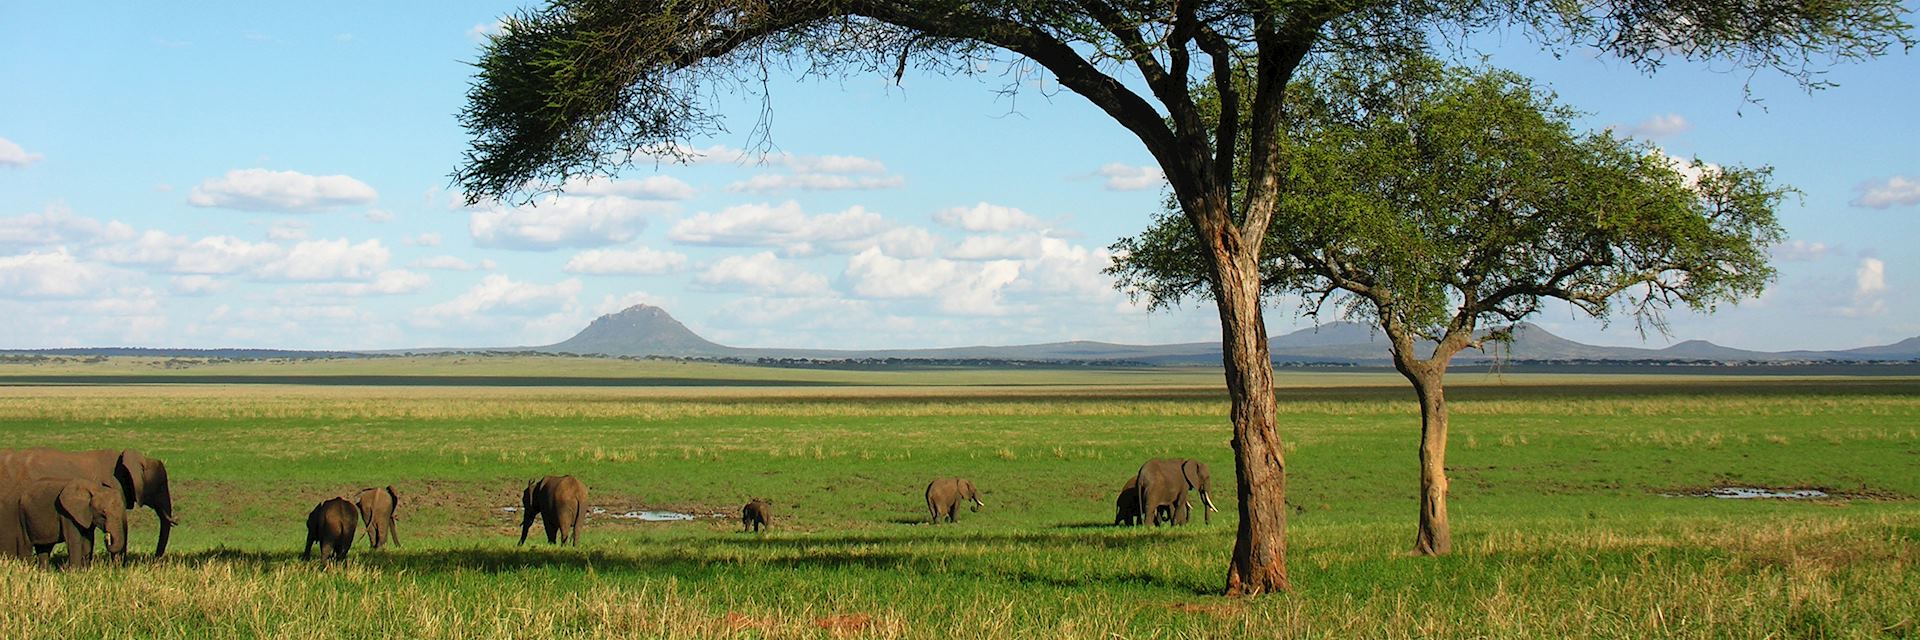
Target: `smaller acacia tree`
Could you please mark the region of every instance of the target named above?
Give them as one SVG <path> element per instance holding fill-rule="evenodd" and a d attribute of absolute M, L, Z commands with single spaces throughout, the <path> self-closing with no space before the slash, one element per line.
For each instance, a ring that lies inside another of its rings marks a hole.
<path fill-rule="evenodd" d="M 1462 350 L 1510 339 L 1513 326 L 1553 298 L 1600 320 L 1625 307 L 1641 325 L 1664 329 L 1659 312 L 1680 305 L 1702 311 L 1758 293 L 1773 276 L 1765 249 L 1782 237 L 1773 212 L 1790 190 L 1772 185 L 1769 168 L 1716 167 L 1702 162 L 1679 163 L 1651 146 L 1605 132 L 1579 133 L 1571 123 L 1579 114 L 1512 72 L 1452 68 L 1429 58 L 1383 68 L 1328 63 L 1297 80 L 1290 93 L 1284 195 L 1265 241 L 1261 275 L 1264 296 L 1303 295 L 1302 312 L 1315 317 L 1330 304 L 1349 317 L 1369 321 L 1388 337 L 1393 365 L 1412 383 L 1422 409 L 1419 524 L 1415 552 L 1445 555 L 1451 547 L 1444 462 L 1448 423 L 1443 388 L 1449 361 Z M 1212 291 L 1185 220 L 1171 205 L 1147 232 L 1115 243 L 1117 286 L 1159 308 Z"/>

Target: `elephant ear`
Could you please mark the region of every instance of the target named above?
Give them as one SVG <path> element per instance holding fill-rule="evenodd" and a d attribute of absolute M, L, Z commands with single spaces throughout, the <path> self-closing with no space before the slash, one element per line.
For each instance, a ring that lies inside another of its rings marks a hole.
<path fill-rule="evenodd" d="M 150 465 L 149 460 L 140 452 L 133 450 L 124 450 L 120 454 L 116 463 L 115 476 L 121 480 L 126 496 L 126 504 L 131 505 L 141 503 L 146 494 L 147 469 Z"/>
<path fill-rule="evenodd" d="M 59 494 L 58 499 L 58 505 L 63 512 L 74 521 L 86 526 L 90 526 L 94 520 L 95 514 L 92 504 L 93 493 L 84 483 L 74 482 L 65 486 Z"/>
<path fill-rule="evenodd" d="M 1183 475 L 1187 483 L 1189 489 L 1198 489 L 1203 486 L 1202 481 L 1206 474 L 1205 466 L 1198 461 L 1189 459 L 1182 462 L 1181 467 Z"/>

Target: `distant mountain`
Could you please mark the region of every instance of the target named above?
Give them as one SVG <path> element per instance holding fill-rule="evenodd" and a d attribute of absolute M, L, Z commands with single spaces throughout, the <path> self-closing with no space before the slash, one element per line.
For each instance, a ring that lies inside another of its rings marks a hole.
<path fill-rule="evenodd" d="M 588 355 L 704 358 L 845 360 L 892 359 L 957 361 L 1122 362 L 1161 365 L 1219 365 L 1222 357 L 1218 342 L 1147 345 L 1131 345 L 1092 341 L 1073 341 L 1038 344 L 914 349 L 850 350 L 731 347 L 704 339 L 659 307 L 639 305 L 597 318 L 575 336 L 553 345 L 523 347 L 413 349 L 363 352 L 254 349 L 187 349 L 110 347 L 27 350 L 0 350 L 0 362 L 51 356 L 130 356 L 251 359 L 286 358 L 344 358 L 474 351 L 507 352 L 549 352 Z M 1487 351 L 1466 350 L 1455 358 L 1463 364 L 1502 358 L 1515 361 L 1721 362 L 1920 361 L 1920 336 L 1887 345 L 1832 351 L 1762 352 L 1730 348 L 1697 339 L 1662 348 L 1624 347 L 1589 345 L 1562 338 L 1537 325 L 1523 323 L 1515 328 L 1511 344 L 1490 346 Z M 1390 357 L 1387 337 L 1370 325 L 1351 322 L 1333 322 L 1269 338 L 1273 361 L 1285 364 L 1387 365 Z"/>
<path fill-rule="evenodd" d="M 663 309 L 648 305 L 637 305 L 621 311 L 596 318 L 586 328 L 568 340 L 536 350 L 569 353 L 616 355 L 652 355 L 682 357 L 722 357 L 738 355 L 738 350 L 716 344 L 698 336 Z"/>
<path fill-rule="evenodd" d="M 1131 345 L 1089 341 L 999 346 L 977 346 L 921 349 L 844 350 L 729 347 L 700 337 L 659 307 L 640 305 L 598 318 L 576 336 L 560 343 L 527 350 L 582 354 L 759 359 L 901 359 L 1071 361 L 1124 361 L 1157 364 L 1219 364 L 1221 347 L 1215 342 L 1154 345 Z M 1515 360 L 1716 361 L 1901 360 L 1920 359 L 1920 336 L 1890 345 L 1835 351 L 1760 352 L 1730 348 L 1697 339 L 1658 349 L 1589 345 L 1562 338 L 1537 325 L 1523 323 L 1515 328 L 1513 342 L 1482 351 L 1468 350 L 1457 357 L 1462 362 L 1486 361 L 1498 357 Z M 1369 325 L 1351 322 L 1333 322 L 1272 337 L 1269 343 L 1273 359 L 1281 363 L 1386 364 L 1390 356 L 1386 336 Z"/>

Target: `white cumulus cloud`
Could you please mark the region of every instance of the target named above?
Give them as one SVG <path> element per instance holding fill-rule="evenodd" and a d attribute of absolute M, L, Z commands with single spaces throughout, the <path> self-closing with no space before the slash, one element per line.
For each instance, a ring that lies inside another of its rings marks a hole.
<path fill-rule="evenodd" d="M 0 137 L 0 166 L 13 167 L 25 167 L 44 158 L 41 154 L 28 152 L 20 145 L 6 138 Z"/>
<path fill-rule="evenodd" d="M 576 298 L 582 288 L 580 280 L 571 278 L 551 284 L 516 281 L 502 274 L 491 274 L 465 292 L 451 300 L 421 309 L 417 314 L 428 319 L 452 320 L 471 319 L 486 315 L 502 315 L 522 317 L 550 314 L 576 306 Z"/>
<path fill-rule="evenodd" d="M 789 174 L 768 173 L 756 175 L 746 180 L 733 182 L 727 188 L 733 192 L 766 193 L 792 190 L 813 191 L 852 190 L 871 190 L 897 188 L 904 185 L 904 178 L 897 176 L 855 176 L 805 173 Z"/>
<path fill-rule="evenodd" d="M 844 275 L 855 295 L 868 298 L 895 299 L 932 299 L 940 311 L 953 314 L 972 315 L 995 315 L 1006 312 L 1001 302 L 1001 291 L 1020 277 L 1020 265 L 1017 261 L 1003 260 L 980 263 L 937 259 L 903 259 L 887 256 L 879 248 L 871 248 L 849 258 Z"/>
<path fill-rule="evenodd" d="M 252 242 L 228 236 L 208 236 L 196 240 L 150 229 L 133 240 L 101 247 L 92 252 L 92 257 L 112 264 L 143 267 L 148 269 L 181 274 L 230 274 L 253 268 L 281 257 L 285 248 L 271 242 Z"/>
<path fill-rule="evenodd" d="M 343 206 L 372 203 L 377 197 L 375 190 L 365 183 L 346 175 L 315 176 L 293 171 L 276 171 L 255 168 L 230 171 L 220 178 L 210 179 L 193 188 L 187 201 L 194 206 L 223 208 L 247 211 L 303 213 L 323 211 Z"/>
<path fill-rule="evenodd" d="M 673 177 L 656 175 L 640 179 L 577 178 L 566 181 L 560 189 L 561 193 L 576 196 L 616 196 L 644 200 L 685 200 L 695 196 L 695 189 L 685 182 Z"/>
<path fill-rule="evenodd" d="M 525 250 L 600 247 L 629 241 L 645 227 L 649 216 L 673 213 L 675 207 L 668 203 L 614 195 L 602 196 L 559 195 L 546 198 L 535 205 L 511 207 L 494 204 L 470 213 L 469 232 L 478 246 Z"/>
<path fill-rule="evenodd" d="M 1852 206 L 1879 209 L 1885 209 L 1897 206 L 1912 206 L 1920 203 L 1920 180 L 1897 175 L 1883 180 L 1875 180 L 1862 183 L 1854 188 L 1858 196 L 1851 202 Z"/>
<path fill-rule="evenodd" d="M 431 282 L 431 278 L 426 275 L 404 270 L 395 269 L 380 272 L 370 280 L 363 282 L 332 282 L 303 285 L 294 290 L 296 296 L 303 297 L 311 296 L 332 297 L 359 297 L 375 295 L 398 295 L 416 292 L 425 289 Z"/>
<path fill-rule="evenodd" d="M 969 207 L 957 207 L 936 212 L 933 217 L 937 223 L 970 232 L 1001 232 L 1018 229 L 1041 230 L 1049 226 L 1036 217 L 1016 208 L 981 202 Z"/>
<path fill-rule="evenodd" d="M 659 251 L 644 247 L 636 247 L 628 250 L 613 249 L 584 251 L 571 257 L 562 269 L 569 273 L 605 275 L 654 275 L 678 272 L 687 265 L 688 260 L 685 255 L 669 251 Z"/>
<path fill-rule="evenodd" d="M 1774 259 L 1784 261 L 1813 261 L 1821 259 L 1833 253 L 1833 247 L 1821 242 L 1811 242 L 1797 239 L 1776 244 L 1769 248 L 1769 253 Z"/>
<path fill-rule="evenodd" d="M 751 255 L 726 257 L 708 266 L 693 282 L 709 290 L 738 290 L 778 296 L 793 296 L 817 294 L 828 290 L 828 281 L 822 276 L 808 272 L 800 266 L 780 259 L 770 252 L 763 252 Z"/>
<path fill-rule="evenodd" d="M 103 222 L 96 219 L 75 215 L 65 204 L 55 203 L 47 206 L 40 212 L 0 218 L 0 246 L 39 247 L 78 245 L 91 245 L 129 240 L 136 235 L 133 227 L 117 221 Z"/>
<path fill-rule="evenodd" d="M 1887 290 L 1885 263 L 1877 258 L 1863 258 L 1855 272 L 1852 304 L 1841 309 L 1840 315 L 1854 317 L 1883 315 L 1886 311 L 1885 294 Z"/>
<path fill-rule="evenodd" d="M 299 242 L 289 249 L 284 256 L 263 266 L 257 273 L 262 279 L 296 281 L 366 280 L 376 277 L 385 268 L 390 258 L 390 252 L 377 238 L 355 243 L 342 239 Z"/>
<path fill-rule="evenodd" d="M 1673 113 L 1653 115 L 1639 122 L 1624 128 L 1627 133 L 1634 136 L 1648 138 L 1662 138 L 1677 135 L 1691 130 L 1693 124 L 1683 116 Z"/>
<path fill-rule="evenodd" d="M 1108 163 L 1095 171 L 1094 175 L 1103 179 L 1103 189 L 1110 191 L 1133 191 L 1150 189 L 1164 185 L 1164 174 L 1158 166 L 1138 166 L 1119 163 Z"/>
<path fill-rule="evenodd" d="M 30 252 L 25 254 L 0 257 L 0 297 L 39 298 L 74 298 L 96 296 L 112 283 L 112 274 L 103 266 L 79 261 L 72 255 L 62 249 L 50 252 Z"/>
<path fill-rule="evenodd" d="M 684 244 L 741 247 L 776 247 L 791 255 L 805 255 L 820 250 L 842 253 L 857 251 L 883 241 L 911 245 L 931 239 L 916 237 L 910 232 L 905 235 L 887 235 L 902 229 L 877 213 L 858 206 L 839 212 L 809 216 L 792 200 L 778 205 L 762 204 L 737 205 L 715 212 L 703 212 L 676 224 L 667 236 L 675 242 Z"/>

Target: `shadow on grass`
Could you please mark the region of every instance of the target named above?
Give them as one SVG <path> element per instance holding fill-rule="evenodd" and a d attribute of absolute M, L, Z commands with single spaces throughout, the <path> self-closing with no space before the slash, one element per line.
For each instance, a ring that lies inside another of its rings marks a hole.
<path fill-rule="evenodd" d="M 989 584 L 996 583 L 1066 589 L 1096 589 L 1127 585 L 1183 595 L 1216 595 L 1217 585 L 1192 584 L 1136 569 L 1117 569 L 1089 572 L 1069 566 L 1010 566 L 991 553 L 959 560 L 946 544 L 983 543 L 1062 548 L 1102 548 L 1130 554 L 1151 551 L 1143 548 L 1168 542 L 1168 536 L 1143 535 L 1093 536 L 1062 533 L 996 534 L 973 532 L 969 535 L 939 536 L 849 536 L 825 538 L 767 538 L 717 541 L 691 549 L 676 545 L 645 545 L 610 547 L 473 547 L 448 549 L 353 551 L 344 565 L 428 575 L 467 572 L 502 575 L 531 571 L 561 571 L 643 575 L 696 581 L 731 574 L 796 570 L 836 572 L 846 571 L 919 576 L 940 575 Z M 163 560 L 135 559 L 130 563 L 190 566 L 218 563 L 241 566 L 259 571 L 298 566 L 324 566 L 320 559 L 302 561 L 298 549 L 263 551 L 220 548 L 170 555 Z M 768 554 L 756 558 L 755 547 Z"/>

